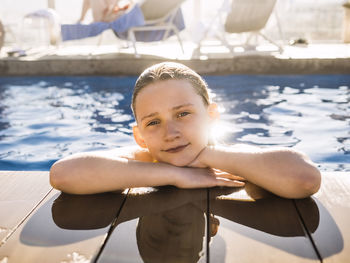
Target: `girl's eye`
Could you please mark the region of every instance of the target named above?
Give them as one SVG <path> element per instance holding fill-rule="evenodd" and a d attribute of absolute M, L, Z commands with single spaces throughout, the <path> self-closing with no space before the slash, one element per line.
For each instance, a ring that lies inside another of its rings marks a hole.
<path fill-rule="evenodd" d="M 182 117 L 186 116 L 190 114 L 189 112 L 182 112 L 177 115 L 178 117 Z"/>
<path fill-rule="evenodd" d="M 158 120 L 154 120 L 149 122 L 145 125 L 148 126 L 153 126 L 159 124 L 159 121 Z"/>

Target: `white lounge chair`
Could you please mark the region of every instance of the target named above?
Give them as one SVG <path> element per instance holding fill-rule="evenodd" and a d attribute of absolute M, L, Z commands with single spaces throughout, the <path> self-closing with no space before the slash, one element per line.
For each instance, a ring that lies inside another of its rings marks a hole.
<path fill-rule="evenodd" d="M 158 41 L 163 41 L 172 35 L 176 35 L 179 43 L 183 53 L 184 51 L 181 39 L 178 32 L 184 28 L 184 23 L 183 18 L 180 7 L 184 0 L 145 0 L 140 6 L 145 20 L 145 24 L 141 26 L 133 27 L 129 28 L 128 31 L 123 34 L 116 34 L 121 38 L 129 40 L 132 44 L 135 52 L 135 56 L 138 56 L 138 52 L 136 46 L 137 41 L 145 42 Z"/>
<path fill-rule="evenodd" d="M 223 6 L 219 10 L 218 17 L 226 12 L 227 15 L 221 23 L 223 23 L 222 28 L 224 32 L 216 32 L 215 36 L 234 54 L 234 49 L 228 42 L 225 35 L 230 34 L 249 33 L 249 36 L 246 41 L 246 47 L 254 36 L 259 36 L 265 39 L 277 47 L 280 52 L 284 51 L 281 46 L 261 32 L 265 27 L 274 9 L 277 0 L 232 0 L 231 6 L 227 4 L 227 0 L 223 0 Z M 210 28 L 208 28 L 198 44 L 198 48 L 200 51 L 201 42 L 206 38 Z M 283 39 L 282 32 L 277 14 L 275 12 L 279 33 Z M 230 10 L 222 10 L 225 8 Z"/>

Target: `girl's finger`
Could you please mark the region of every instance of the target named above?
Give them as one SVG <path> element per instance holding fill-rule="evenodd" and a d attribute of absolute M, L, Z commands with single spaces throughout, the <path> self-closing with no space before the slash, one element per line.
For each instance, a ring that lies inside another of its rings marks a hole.
<path fill-rule="evenodd" d="M 235 175 L 233 175 L 229 173 L 220 171 L 221 172 L 215 172 L 215 176 L 218 177 L 226 178 L 228 179 L 239 180 L 244 181 L 245 179 L 245 178 Z"/>
<path fill-rule="evenodd" d="M 245 183 L 237 180 L 229 180 L 222 178 L 217 178 L 217 186 L 235 187 L 242 187 L 246 184 Z"/>

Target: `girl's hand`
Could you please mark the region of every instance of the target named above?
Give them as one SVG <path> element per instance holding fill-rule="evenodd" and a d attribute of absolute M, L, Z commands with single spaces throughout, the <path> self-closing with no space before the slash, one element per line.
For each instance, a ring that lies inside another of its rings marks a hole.
<path fill-rule="evenodd" d="M 209 151 L 212 150 L 208 147 L 204 147 L 197 156 L 192 162 L 188 164 L 188 167 L 201 168 L 207 168 L 210 166 L 205 163 L 205 159 L 204 157 L 209 154 L 210 154 Z"/>
<path fill-rule="evenodd" d="M 179 169 L 176 177 L 174 185 L 180 188 L 200 188 L 220 186 L 231 187 L 240 187 L 244 186 L 244 182 L 240 181 L 244 178 L 214 169 L 208 168 L 177 168 Z"/>

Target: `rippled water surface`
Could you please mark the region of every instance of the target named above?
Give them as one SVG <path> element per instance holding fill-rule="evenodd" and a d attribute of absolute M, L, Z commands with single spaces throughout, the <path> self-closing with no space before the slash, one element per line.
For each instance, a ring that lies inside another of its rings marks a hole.
<path fill-rule="evenodd" d="M 130 108 L 131 93 L 136 77 L 26 77 L 24 78 L 0 78 L 0 170 L 47 170 L 54 161 L 75 152 L 108 149 L 133 144 L 131 126 L 134 122 Z M 293 147 L 303 151 L 319 164 L 321 170 L 331 170 L 350 171 L 350 75 L 276 76 L 211 76 L 205 77 L 210 87 L 215 100 L 220 105 L 221 119 L 217 129 L 222 141 L 229 143 L 245 143 L 263 146 L 282 146 Z"/>

